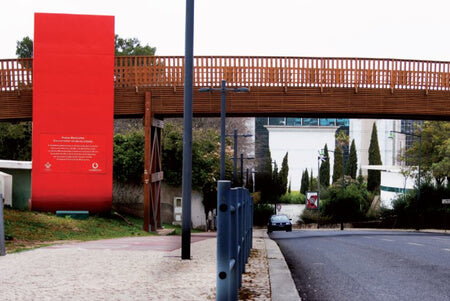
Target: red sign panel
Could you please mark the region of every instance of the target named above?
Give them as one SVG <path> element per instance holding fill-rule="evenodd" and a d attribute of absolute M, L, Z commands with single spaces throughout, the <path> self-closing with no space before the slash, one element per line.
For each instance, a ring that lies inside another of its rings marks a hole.
<path fill-rule="evenodd" d="M 36 13 L 35 20 L 33 74 L 33 145 L 32 194 L 31 205 L 33 210 L 49 211 L 66 210 L 87 210 L 91 212 L 107 211 L 111 208 L 112 199 L 113 110 L 114 96 L 114 16 L 98 16 Z"/>

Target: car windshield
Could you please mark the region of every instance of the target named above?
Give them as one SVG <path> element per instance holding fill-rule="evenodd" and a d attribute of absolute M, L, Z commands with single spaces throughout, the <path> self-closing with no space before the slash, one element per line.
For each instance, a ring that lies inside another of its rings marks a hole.
<path fill-rule="evenodd" d="M 276 216 L 272 216 L 271 218 L 273 222 L 289 222 L 289 220 L 287 216 L 283 215 L 278 215 Z"/>

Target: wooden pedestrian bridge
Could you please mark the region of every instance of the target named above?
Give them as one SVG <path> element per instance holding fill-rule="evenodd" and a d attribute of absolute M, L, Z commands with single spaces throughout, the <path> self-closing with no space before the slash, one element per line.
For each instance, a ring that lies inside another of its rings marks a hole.
<path fill-rule="evenodd" d="M 227 93 L 227 116 L 307 116 L 326 117 L 371 118 L 426 119 L 450 120 L 450 62 L 389 59 L 351 58 L 276 57 L 220 56 L 196 56 L 194 60 L 194 90 L 193 111 L 195 116 L 218 116 L 220 112 L 220 93 L 215 92 L 201 93 L 197 90 L 203 87 L 220 87 L 222 80 L 227 80 L 227 87 L 249 87 L 250 93 Z M 152 116 L 163 117 L 183 116 L 184 56 L 121 56 L 115 58 L 114 78 L 115 96 L 115 117 L 143 116 L 145 111 L 145 99 Z M 32 82 L 33 78 L 32 59 L 0 59 L 0 121 L 13 120 L 30 120 L 32 116 Z"/>

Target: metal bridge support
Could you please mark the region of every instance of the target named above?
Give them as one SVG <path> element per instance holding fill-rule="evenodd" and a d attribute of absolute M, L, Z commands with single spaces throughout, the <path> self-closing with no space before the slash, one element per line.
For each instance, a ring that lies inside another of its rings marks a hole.
<path fill-rule="evenodd" d="M 162 156 L 161 133 L 164 123 L 163 121 L 155 119 L 151 110 L 151 92 L 145 92 L 145 110 L 144 121 L 145 129 L 144 184 L 144 222 L 143 229 L 148 232 L 157 230 L 157 228 L 161 228 L 161 182 L 163 179 L 162 163 L 161 162 Z"/>

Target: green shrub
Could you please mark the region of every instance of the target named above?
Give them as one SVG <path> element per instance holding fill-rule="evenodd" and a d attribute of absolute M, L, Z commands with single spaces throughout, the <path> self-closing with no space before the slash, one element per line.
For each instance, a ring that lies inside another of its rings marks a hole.
<path fill-rule="evenodd" d="M 279 203 L 290 204 L 304 204 L 306 200 L 306 196 L 297 191 L 292 191 L 291 193 L 287 193 L 281 196 L 279 202 Z"/>
<path fill-rule="evenodd" d="M 446 210 L 450 213 L 450 208 L 444 208 L 442 205 L 442 199 L 450 198 L 450 188 L 442 186 L 436 187 L 429 183 L 423 183 L 421 186 L 420 204 L 417 200 L 417 188 L 408 192 L 406 195 L 400 195 L 393 202 L 392 214 L 396 217 L 396 226 L 402 228 L 413 228 L 418 227 L 441 228 L 445 227 L 444 223 Z"/>
<path fill-rule="evenodd" d="M 329 192 L 331 197 L 327 200 L 322 200 L 322 204 L 320 205 L 321 211 L 324 216 L 330 216 L 332 222 L 337 222 L 358 221 L 363 219 L 364 215 L 361 209 L 366 207 L 368 202 L 365 198 L 364 192 L 359 189 L 357 185 L 353 184 L 344 189 L 344 191 L 338 187 L 332 187 Z"/>
<path fill-rule="evenodd" d="M 317 223 L 319 219 L 319 224 L 326 224 L 331 222 L 331 217 L 324 215 L 321 214 L 319 210 L 313 210 L 305 209 L 301 215 L 300 214 L 300 219 L 299 223 L 306 223 L 304 224 Z"/>
<path fill-rule="evenodd" d="M 114 134 L 114 146 L 113 169 L 113 177 L 118 181 L 124 183 L 135 183 L 137 184 L 142 182 L 142 178 L 144 166 L 144 144 L 145 138 L 143 130 L 132 130 L 124 134 Z"/>
<path fill-rule="evenodd" d="M 263 226 L 267 224 L 271 215 L 274 214 L 274 209 L 273 205 L 269 204 L 255 204 L 254 207 L 254 214 L 253 218 L 254 222 L 254 225 L 261 226 Z"/>

